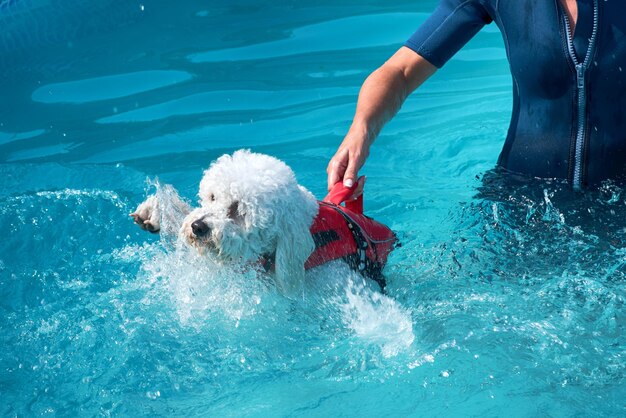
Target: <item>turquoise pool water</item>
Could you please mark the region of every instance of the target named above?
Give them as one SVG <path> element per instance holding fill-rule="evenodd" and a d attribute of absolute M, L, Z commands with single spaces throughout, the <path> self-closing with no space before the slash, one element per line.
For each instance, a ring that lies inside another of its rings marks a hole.
<path fill-rule="evenodd" d="M 192 201 L 203 169 L 217 156 L 244 147 L 277 156 L 292 166 L 300 182 L 321 198 L 325 192 L 325 167 L 349 125 L 362 80 L 406 39 L 434 6 L 436 1 L 186 2 L 104 0 L 97 2 L 26 0 L 0 0 L 0 232 L 0 413 L 4 416 L 173 416 L 318 417 L 337 416 L 514 416 L 622 416 L 626 415 L 625 356 L 626 193 L 614 184 L 577 196 L 557 182 L 539 181 L 523 184 L 491 173 L 504 138 L 510 113 L 511 87 L 502 41 L 495 27 L 488 27 L 415 95 L 380 137 L 363 172 L 368 175 L 366 211 L 398 232 L 404 245 L 393 253 L 387 269 L 388 295 L 375 294 L 341 271 L 312 278 L 307 301 L 294 303 L 280 297 L 269 283 L 251 274 L 219 269 L 171 250 L 168 244 L 138 230 L 126 216 L 151 188 L 147 178 L 173 184 Z"/>

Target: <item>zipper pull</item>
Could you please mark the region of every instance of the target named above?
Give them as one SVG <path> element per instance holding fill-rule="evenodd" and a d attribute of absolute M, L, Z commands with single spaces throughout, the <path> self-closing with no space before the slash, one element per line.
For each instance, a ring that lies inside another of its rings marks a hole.
<path fill-rule="evenodd" d="M 585 78 L 585 69 L 583 65 L 584 64 L 578 63 L 580 64 L 576 64 L 577 81 L 577 85 L 578 89 L 583 89 L 584 87 L 585 81 L 584 76 Z"/>

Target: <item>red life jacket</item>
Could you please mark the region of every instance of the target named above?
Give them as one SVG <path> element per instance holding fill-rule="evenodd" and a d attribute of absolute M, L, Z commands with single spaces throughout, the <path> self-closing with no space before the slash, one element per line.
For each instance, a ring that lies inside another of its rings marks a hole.
<path fill-rule="evenodd" d="M 378 282 L 384 290 L 385 283 L 382 271 L 386 263 L 389 253 L 399 244 L 396 235 L 386 226 L 368 217 L 363 214 L 363 195 L 355 200 L 346 201 L 352 194 L 356 188 L 356 184 L 351 188 L 347 188 L 341 183 L 337 183 L 323 201 L 319 201 L 319 211 L 310 229 L 316 247 L 305 263 L 305 269 L 309 269 L 333 260 L 342 259 L 353 269 Z"/>
<path fill-rule="evenodd" d="M 356 184 L 351 188 L 347 188 L 341 183 L 337 183 L 323 201 L 318 201 L 319 207 L 318 213 L 313 222 L 310 231 L 315 244 L 315 249 L 305 263 L 305 269 L 309 269 L 337 259 L 342 259 L 354 270 L 377 282 L 383 291 L 386 284 L 382 272 L 389 254 L 395 247 L 400 245 L 395 233 L 386 226 L 368 217 L 363 214 L 363 195 L 355 200 L 347 201 L 356 188 Z M 260 257 L 259 262 L 267 272 L 274 269 L 274 255 Z"/>

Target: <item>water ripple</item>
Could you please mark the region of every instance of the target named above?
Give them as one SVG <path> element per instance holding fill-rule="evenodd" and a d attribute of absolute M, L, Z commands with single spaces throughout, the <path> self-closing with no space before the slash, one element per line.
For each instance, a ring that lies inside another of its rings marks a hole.
<path fill-rule="evenodd" d="M 226 112 L 238 110 L 268 110 L 282 108 L 310 102 L 315 99 L 319 100 L 343 95 L 354 94 L 354 88 L 328 88 L 327 89 L 274 91 L 236 90 L 216 91 L 200 93 L 174 100 L 98 119 L 97 123 L 143 122 L 164 119 L 172 116 L 191 115 L 212 112 Z"/>
<path fill-rule="evenodd" d="M 149 70 L 130 73 L 112 75 L 45 85 L 40 87 L 33 92 L 31 97 L 33 101 L 45 103 L 71 103 L 78 104 L 106 100 L 128 96 L 183 82 L 192 78 L 192 74 L 182 71 L 156 70 Z"/>
<path fill-rule="evenodd" d="M 323 51 L 339 51 L 347 48 L 354 49 L 398 44 L 399 40 L 403 40 L 423 22 L 428 15 L 424 13 L 391 13 L 385 14 L 366 15 L 344 18 L 301 27 L 293 30 L 287 39 L 234 48 L 210 51 L 191 54 L 187 58 L 193 63 L 198 63 L 230 61 L 257 60 Z"/>

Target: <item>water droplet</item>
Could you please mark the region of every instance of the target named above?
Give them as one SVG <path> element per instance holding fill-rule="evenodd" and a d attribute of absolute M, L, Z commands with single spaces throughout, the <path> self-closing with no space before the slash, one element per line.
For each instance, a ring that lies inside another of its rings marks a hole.
<path fill-rule="evenodd" d="M 152 392 L 150 391 L 146 392 L 146 396 L 150 399 L 154 400 L 160 397 L 160 391 L 159 390 Z"/>

